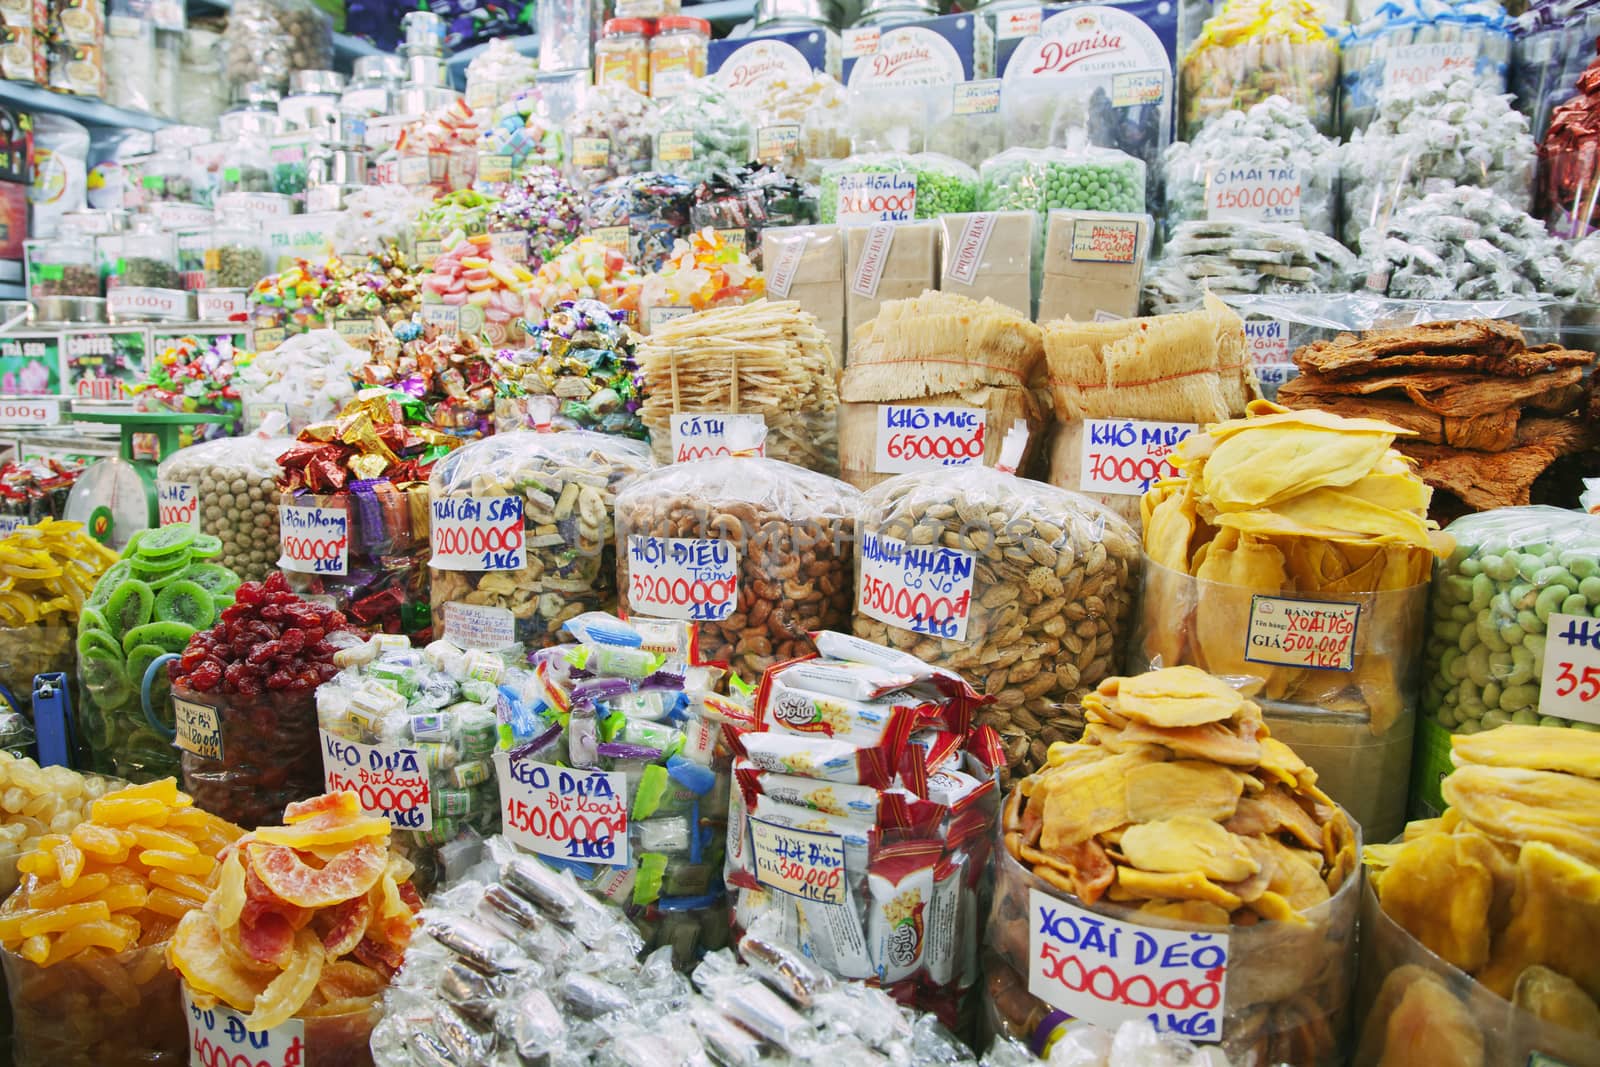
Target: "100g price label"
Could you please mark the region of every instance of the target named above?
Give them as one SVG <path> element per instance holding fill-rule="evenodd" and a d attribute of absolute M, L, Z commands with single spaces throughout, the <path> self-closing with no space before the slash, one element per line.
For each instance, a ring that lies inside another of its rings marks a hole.
<path fill-rule="evenodd" d="M 1586 616 L 1552 613 L 1548 619 L 1544 662 L 1537 710 L 1541 716 L 1554 716 L 1589 723 L 1600 723 L 1600 621 Z"/>

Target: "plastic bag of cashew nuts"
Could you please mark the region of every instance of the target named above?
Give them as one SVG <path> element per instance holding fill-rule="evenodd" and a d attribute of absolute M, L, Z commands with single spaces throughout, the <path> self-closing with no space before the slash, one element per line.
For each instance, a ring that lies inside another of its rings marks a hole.
<path fill-rule="evenodd" d="M 614 611 L 616 600 L 613 516 L 619 482 L 656 467 L 646 443 L 584 430 L 558 433 L 509 432 L 482 439 L 450 453 L 434 466 L 428 482 L 435 541 L 430 573 L 433 616 L 441 634 L 468 647 L 502 647 L 516 641 L 534 649 L 562 641 L 562 624 L 584 611 Z M 523 541 L 520 557 L 503 531 L 515 529 L 518 507 Z"/>
<path fill-rule="evenodd" d="M 811 631 L 846 628 L 851 614 L 855 519 L 862 497 L 850 484 L 780 461 L 757 457 L 731 456 L 663 467 L 634 479 L 618 490 L 616 510 L 618 592 L 622 612 L 634 616 L 688 620 L 697 623 L 702 661 L 722 662 L 752 683 L 770 665 L 812 652 Z"/>
<path fill-rule="evenodd" d="M 857 527 L 858 583 L 853 627 L 855 635 L 908 652 L 930 664 L 953 669 L 996 702 L 978 711 L 977 723 L 994 725 L 1001 735 L 1011 776 L 1028 774 L 1044 763 L 1050 742 L 1075 739 L 1083 729 L 1079 697 L 1116 672 L 1124 632 L 1131 627 L 1141 556 L 1136 532 L 1124 519 L 1080 494 L 989 469 L 967 468 L 900 475 L 867 492 Z"/>

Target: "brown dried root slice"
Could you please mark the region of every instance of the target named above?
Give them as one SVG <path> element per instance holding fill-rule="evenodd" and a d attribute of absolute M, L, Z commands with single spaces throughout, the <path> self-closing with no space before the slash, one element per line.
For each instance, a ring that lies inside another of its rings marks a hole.
<path fill-rule="evenodd" d="M 1236 814 L 1222 825 L 1227 829 L 1242 836 L 1274 835 L 1280 832 L 1288 832 L 1310 849 L 1320 849 L 1322 845 L 1322 832 L 1318 825 L 1283 787 L 1275 785 L 1267 788 L 1258 795 L 1241 797 Z"/>
<path fill-rule="evenodd" d="M 1600 734 L 1577 731 L 1556 731 L 1536 726 L 1509 725 L 1493 733 L 1465 734 L 1452 736 L 1452 760 L 1458 768 L 1470 764 L 1562 772 L 1600 780 Z"/>
<path fill-rule="evenodd" d="M 1465 1005 L 1451 992 L 1443 980 L 1419 967 L 1403 967 L 1390 975 L 1380 993 L 1380 1001 L 1394 996 L 1389 987 L 1395 982 L 1399 997 L 1384 1022 L 1382 1055 L 1375 1067 L 1483 1067 L 1485 1060 L 1484 1036 Z M 1375 1017 L 1368 1026 L 1378 1023 Z"/>
<path fill-rule="evenodd" d="M 1196 871 L 1217 882 L 1231 882 L 1245 879 L 1259 870 L 1259 866 L 1242 840 L 1209 819 L 1190 815 L 1181 815 L 1173 818 L 1127 827 L 1122 836 L 1120 847 L 1129 864 L 1144 871 L 1176 873 Z"/>
<path fill-rule="evenodd" d="M 1243 776 L 1229 768 L 1202 761 L 1181 760 L 1169 762 L 1145 764 L 1131 769 L 1125 779 L 1126 804 L 1129 822 L 1146 823 L 1182 814 L 1218 821 L 1231 817 L 1235 812 L 1244 787 Z"/>
<path fill-rule="evenodd" d="M 1124 779 L 1128 769 L 1162 758 L 1158 751 L 1143 750 L 1117 755 L 1092 763 L 1050 773 L 1041 788 L 1045 791 L 1041 850 L 1059 854 L 1103 831 L 1118 827 L 1128 822 Z"/>
<path fill-rule="evenodd" d="M 1600 954 L 1594 947 L 1600 944 L 1600 868 L 1542 842 L 1530 842 L 1522 847 L 1517 866 L 1517 885 L 1511 907 L 1512 918 L 1496 939 L 1490 963 L 1477 977 L 1487 987 L 1505 998 L 1512 996 L 1516 979 L 1528 965 L 1545 965 L 1571 978 L 1590 996 L 1600 1000 Z M 1394 878 L 1393 868 L 1385 877 L 1386 884 Z"/>
<path fill-rule="evenodd" d="M 1440 788 L 1444 799 L 1463 819 L 1493 838 L 1518 844 L 1540 840 L 1591 863 L 1600 863 L 1600 781 L 1554 772 L 1468 764 L 1445 778 Z"/>
<path fill-rule="evenodd" d="M 1173 873 L 1148 872 L 1129 867 L 1117 867 L 1117 881 L 1112 892 L 1115 898 L 1126 900 L 1142 899 L 1160 901 L 1205 901 L 1229 911 L 1240 907 L 1241 902 L 1238 897 L 1196 871 Z"/>
<path fill-rule="evenodd" d="M 1222 681 L 1193 666 L 1176 666 L 1149 672 L 1122 680 L 1118 688 L 1116 712 L 1132 722 L 1160 728 L 1185 727 L 1230 721 L 1243 710 L 1245 702 L 1238 692 Z"/>
<path fill-rule="evenodd" d="M 1542 965 L 1533 965 L 1524 969 L 1515 982 L 1512 999 L 1515 1005 L 1542 1020 L 1595 1039 L 1600 1039 L 1600 1005 L 1571 979 Z"/>
<path fill-rule="evenodd" d="M 1488 843 L 1483 838 L 1436 834 L 1405 843 L 1393 855 L 1391 862 L 1374 883 L 1383 911 L 1432 952 L 1468 973 L 1475 973 L 1489 960 L 1490 944 L 1489 912 L 1493 894 L 1493 877 L 1481 851 Z"/>

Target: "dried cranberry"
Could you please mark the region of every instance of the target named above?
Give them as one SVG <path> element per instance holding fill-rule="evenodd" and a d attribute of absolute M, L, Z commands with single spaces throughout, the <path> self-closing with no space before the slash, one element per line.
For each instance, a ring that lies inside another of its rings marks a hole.
<path fill-rule="evenodd" d="M 208 649 L 192 641 L 179 660 L 178 665 L 181 671 L 186 673 L 191 671 L 208 657 Z"/>
<path fill-rule="evenodd" d="M 287 618 L 287 608 L 279 604 L 269 603 L 260 609 L 260 618 L 276 623 L 283 623 Z"/>
<path fill-rule="evenodd" d="M 275 572 L 268 577 L 265 583 L 262 583 L 262 588 L 268 593 L 284 592 L 288 591 L 288 586 L 285 578 L 281 572 Z"/>
<path fill-rule="evenodd" d="M 289 629 L 284 632 L 277 644 L 283 652 L 300 653 L 307 645 L 307 635 L 304 629 Z"/>
<path fill-rule="evenodd" d="M 262 584 L 248 582 L 241 585 L 235 592 L 235 607 L 247 610 L 260 603 L 265 594 L 265 589 Z"/>
<path fill-rule="evenodd" d="M 247 663 L 252 666 L 263 667 L 275 656 L 282 651 L 279 642 L 267 641 L 252 647 L 245 658 Z"/>
<path fill-rule="evenodd" d="M 339 673 L 340 668 L 330 663 L 322 663 L 317 665 L 317 673 L 321 682 L 326 682 L 330 680 Z"/>
<path fill-rule="evenodd" d="M 295 675 L 286 670 L 280 669 L 271 673 L 266 680 L 267 689 L 278 690 L 288 688 L 297 680 Z"/>
<path fill-rule="evenodd" d="M 212 691 L 224 677 L 224 671 L 220 664 L 211 659 L 202 662 L 186 674 L 183 682 L 191 688 L 201 691 Z"/>

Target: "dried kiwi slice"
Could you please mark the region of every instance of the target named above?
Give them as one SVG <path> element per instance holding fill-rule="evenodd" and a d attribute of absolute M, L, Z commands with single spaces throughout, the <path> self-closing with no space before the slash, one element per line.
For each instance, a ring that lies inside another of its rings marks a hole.
<path fill-rule="evenodd" d="M 118 588 L 104 607 L 104 614 L 112 634 L 119 637 L 136 628 L 152 621 L 156 597 L 149 585 L 136 579 L 129 579 Z"/>
<path fill-rule="evenodd" d="M 93 649 L 98 649 L 108 652 L 120 661 L 122 657 L 122 648 L 111 634 L 103 630 L 84 630 L 77 639 L 77 647 L 80 657 L 86 655 Z"/>
<path fill-rule="evenodd" d="M 132 684 L 142 687 L 144 677 L 151 663 L 160 656 L 167 654 L 167 650 L 155 644 L 142 644 L 135 647 L 127 654 L 127 676 Z M 161 680 L 158 675 L 157 682 Z"/>
<path fill-rule="evenodd" d="M 80 654 L 80 680 L 84 688 L 97 705 L 104 708 L 116 707 L 127 701 L 133 694 L 121 658 L 103 648 L 94 647 Z"/>
<path fill-rule="evenodd" d="M 80 610 L 79 619 L 79 633 L 93 630 L 109 632 L 110 628 L 106 619 L 99 608 L 86 606 Z"/>
<path fill-rule="evenodd" d="M 180 622 L 164 621 L 150 623 L 135 629 L 124 636 L 123 647 L 130 650 L 144 644 L 156 645 L 165 651 L 179 653 L 183 652 L 190 638 L 196 632 L 195 628 Z"/>
<path fill-rule="evenodd" d="M 192 562 L 192 553 L 186 550 L 179 550 L 167 555 L 150 559 L 137 557 L 130 561 L 135 575 L 144 578 L 156 577 L 180 571 Z"/>
<path fill-rule="evenodd" d="M 222 543 L 218 537 L 204 533 L 198 533 L 190 547 L 191 551 L 196 559 L 206 559 L 213 558 L 221 554 L 223 547 Z"/>
<path fill-rule="evenodd" d="M 138 541 L 137 556 L 146 559 L 155 559 L 186 548 L 192 544 L 196 537 L 196 529 L 188 523 L 178 523 L 146 531 Z"/>
<path fill-rule="evenodd" d="M 209 627 L 216 617 L 213 596 L 205 589 L 192 581 L 176 580 L 162 590 L 155 601 L 155 617 L 161 621 L 184 623 L 198 629 Z"/>
<path fill-rule="evenodd" d="M 215 597 L 232 593 L 243 583 L 235 572 L 221 565 L 206 563 L 198 563 L 190 566 L 182 572 L 181 577 L 200 586 Z"/>
<path fill-rule="evenodd" d="M 134 577 L 131 562 L 124 560 L 112 564 L 102 575 L 86 602 L 87 606 L 103 609 L 123 582 Z"/>
<path fill-rule="evenodd" d="M 120 559 L 127 560 L 133 558 L 137 552 L 139 544 L 149 529 L 141 529 L 132 534 L 120 554 Z"/>

